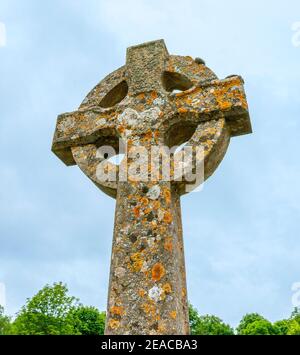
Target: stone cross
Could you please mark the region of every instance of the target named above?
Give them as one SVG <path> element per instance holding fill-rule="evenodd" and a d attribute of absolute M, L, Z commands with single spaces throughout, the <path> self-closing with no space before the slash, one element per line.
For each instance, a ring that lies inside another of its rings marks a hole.
<path fill-rule="evenodd" d="M 58 116 L 52 150 L 67 166 L 76 164 L 103 192 L 116 199 L 116 206 L 107 309 L 106 334 L 189 334 L 188 306 L 181 217 L 180 196 L 186 193 L 191 182 L 186 179 L 175 179 L 171 163 L 170 179 L 163 179 L 160 169 L 152 179 L 120 179 L 121 170 L 136 160 L 127 152 L 141 147 L 149 151 L 151 147 L 171 147 L 185 143 L 191 147 L 201 147 L 203 153 L 200 159 L 204 169 L 204 179 L 208 178 L 215 170 L 224 156 L 231 137 L 251 133 L 251 126 L 242 78 L 238 76 L 231 76 L 222 81 L 201 61 L 187 56 L 170 55 L 163 40 L 159 40 L 127 48 L 126 65 L 110 74 L 89 93 L 77 111 Z M 112 154 L 103 151 L 111 146 L 117 155 L 121 150 L 119 140 L 126 147 L 124 160 L 118 167 L 108 159 Z M 146 177 L 150 176 L 151 164 L 145 159 L 141 167 L 146 167 Z M 103 180 L 103 175 L 107 174 L 108 178 Z M 180 152 L 173 154 L 174 159 Z"/>

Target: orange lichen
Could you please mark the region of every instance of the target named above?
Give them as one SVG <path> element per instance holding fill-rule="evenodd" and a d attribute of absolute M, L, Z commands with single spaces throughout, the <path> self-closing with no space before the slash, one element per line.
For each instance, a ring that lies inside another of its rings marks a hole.
<path fill-rule="evenodd" d="M 184 101 L 189 105 L 193 104 L 192 103 L 192 99 L 188 98 L 187 97 Z"/>
<path fill-rule="evenodd" d="M 144 289 L 140 289 L 138 292 L 138 294 L 140 297 L 144 297 L 146 295 L 146 291 Z"/>
<path fill-rule="evenodd" d="M 147 204 L 148 206 L 149 202 L 148 198 L 144 197 L 143 198 L 142 197 L 140 201 L 141 203 L 141 204 L 146 206 Z"/>
<path fill-rule="evenodd" d="M 140 215 L 140 207 L 139 206 L 135 206 L 133 209 L 133 212 L 136 218 L 138 218 Z"/>
<path fill-rule="evenodd" d="M 144 136 L 144 140 L 151 140 L 152 138 L 152 132 L 150 129 Z"/>
<path fill-rule="evenodd" d="M 222 102 L 219 103 L 221 109 L 224 110 L 231 108 L 232 104 L 230 102 L 226 101 Z"/>
<path fill-rule="evenodd" d="M 152 91 L 151 93 L 151 97 L 154 101 L 158 96 L 158 95 L 156 91 Z"/>
<path fill-rule="evenodd" d="M 137 97 L 139 100 L 143 100 L 145 97 L 145 93 L 139 93 L 141 94 L 137 95 Z"/>
<path fill-rule="evenodd" d="M 157 138 L 160 136 L 160 132 L 157 130 L 155 130 L 154 133 L 154 137 Z"/>
<path fill-rule="evenodd" d="M 181 106 L 178 110 L 179 113 L 185 113 L 189 111 L 185 108 L 183 106 L 182 108 Z"/>
<path fill-rule="evenodd" d="M 165 274 L 165 270 L 164 266 L 160 263 L 156 263 L 153 267 L 151 273 L 153 282 L 154 281 L 159 281 Z"/>
<path fill-rule="evenodd" d="M 167 237 L 164 244 L 164 249 L 170 252 L 172 252 L 173 248 L 173 246 L 172 237 Z"/>
<path fill-rule="evenodd" d="M 169 313 L 171 318 L 176 319 L 177 315 L 177 312 L 176 311 L 172 311 Z"/>
<path fill-rule="evenodd" d="M 121 316 L 124 315 L 125 312 L 123 307 L 121 306 L 114 306 L 110 308 L 110 312 L 115 315 Z"/>
<path fill-rule="evenodd" d="M 108 325 L 111 329 L 116 329 L 120 326 L 120 322 L 119 321 L 114 319 L 110 319 Z"/>
<path fill-rule="evenodd" d="M 118 128 L 118 130 L 120 133 L 124 133 L 124 132 L 126 128 L 124 126 L 120 125 Z"/>
<path fill-rule="evenodd" d="M 169 224 L 171 223 L 173 218 L 171 213 L 168 211 L 166 212 L 165 213 L 163 219 L 164 222 Z"/>
<path fill-rule="evenodd" d="M 186 288 L 183 288 L 182 291 L 182 297 L 185 297 L 187 293 L 186 290 Z"/>

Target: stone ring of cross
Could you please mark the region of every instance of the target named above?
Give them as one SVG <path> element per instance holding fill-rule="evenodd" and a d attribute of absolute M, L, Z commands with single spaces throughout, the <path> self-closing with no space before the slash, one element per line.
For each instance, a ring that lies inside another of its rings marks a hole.
<path fill-rule="evenodd" d="M 249 133 L 251 129 L 246 100 L 241 77 L 235 75 L 220 82 L 214 73 L 203 64 L 198 64 L 190 57 L 169 55 L 163 41 L 156 41 L 129 48 L 127 54 L 127 64 L 109 75 L 89 93 L 77 111 L 59 115 L 53 150 L 67 165 L 77 164 L 96 185 L 112 197 L 116 197 L 118 179 L 111 181 L 100 180 L 97 176 L 97 166 L 107 158 L 99 153 L 99 147 L 110 146 L 119 154 L 119 138 L 127 145 L 152 145 L 173 147 L 187 142 L 187 146 L 202 146 L 205 158 L 205 179 L 212 174 L 224 156 L 231 136 Z M 180 194 L 185 192 L 184 183 L 174 181 Z M 117 166 L 107 161 L 107 169 L 111 171 L 119 170 Z"/>
<path fill-rule="evenodd" d="M 173 170 L 169 180 L 159 178 L 142 181 L 120 179 L 120 167 L 108 161 L 109 155 L 101 147 L 111 147 L 116 154 L 120 153 L 121 145 L 126 146 L 126 150 L 142 147 L 148 151 L 154 146 L 171 148 L 185 143 L 188 147 L 201 148 L 202 155 L 195 163 L 204 167 L 203 180 L 207 179 L 215 170 L 225 155 L 231 137 L 251 133 L 251 126 L 242 78 L 234 74 L 221 81 L 203 62 L 187 56 L 170 55 L 163 40 L 159 40 L 127 48 L 126 65 L 111 73 L 88 94 L 77 111 L 63 114 L 58 117 L 52 150 L 66 165 L 77 165 L 103 192 L 117 199 L 106 328 L 106 334 L 188 334 L 188 311 L 181 221 L 180 196 L 188 191 L 186 179 L 175 179 Z M 104 161 L 106 172 L 113 172 L 116 179 L 99 179 L 98 169 Z M 151 165 L 147 159 L 144 163 L 148 175 Z M 174 152 L 173 161 L 181 152 Z"/>

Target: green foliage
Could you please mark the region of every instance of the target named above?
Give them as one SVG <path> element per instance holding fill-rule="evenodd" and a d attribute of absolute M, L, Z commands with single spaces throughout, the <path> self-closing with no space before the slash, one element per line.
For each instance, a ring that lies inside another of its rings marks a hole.
<path fill-rule="evenodd" d="M 105 326 L 105 312 L 99 312 L 95 307 L 91 307 L 79 306 L 70 312 L 70 316 L 72 323 L 74 327 L 75 333 L 85 335 L 103 335 Z"/>
<path fill-rule="evenodd" d="M 290 320 L 281 320 L 276 322 L 275 321 L 274 326 L 276 326 L 279 332 L 279 335 L 288 335 L 290 324 Z"/>
<path fill-rule="evenodd" d="M 105 324 L 105 312 L 101 312 L 94 307 L 82 306 L 76 298 L 68 295 L 68 290 L 67 286 L 61 283 L 55 283 L 51 286 L 47 285 L 34 296 L 26 302 L 25 306 L 22 307 L 14 322 L 11 322 L 11 318 L 4 315 L 4 309 L 0 305 L 0 335 L 16 334 L 27 335 L 91 335 L 103 335 Z M 295 308 L 290 318 L 278 321 L 273 324 L 257 313 L 245 314 L 235 332 L 240 335 L 300 335 L 300 309 Z M 189 305 L 189 318 L 191 333 L 193 335 L 234 335 L 234 330 L 219 318 L 212 315 L 205 315 L 201 316 L 196 309 Z"/>
<path fill-rule="evenodd" d="M 4 312 L 4 308 L 0 305 L 0 335 L 3 335 L 10 334 L 11 329 L 11 325 L 10 318 L 11 317 L 5 316 Z"/>
<path fill-rule="evenodd" d="M 77 334 L 70 316 L 70 311 L 74 309 L 78 304 L 78 300 L 74 297 L 67 295 L 68 291 L 67 286 L 60 283 L 56 283 L 52 286 L 47 285 L 32 298 L 27 300 L 26 305 L 22 307 L 21 311 L 18 314 L 13 326 L 13 332 L 24 335 L 43 335 L 47 334 L 51 335 L 64 334 Z"/>
<path fill-rule="evenodd" d="M 238 335 L 244 335 L 246 330 L 248 326 L 255 322 L 260 321 L 265 321 L 266 319 L 260 315 L 256 313 L 249 313 L 251 314 L 246 314 L 242 319 L 239 325 L 236 330 Z"/>
<path fill-rule="evenodd" d="M 289 324 L 289 326 L 288 330 L 287 335 L 300 335 L 300 324 L 295 320 L 291 320 Z"/>
<path fill-rule="evenodd" d="M 295 308 L 293 312 L 289 321 L 289 325 L 287 333 L 287 335 L 300 335 L 300 310 L 299 308 Z"/>
<path fill-rule="evenodd" d="M 297 321 L 300 325 L 300 308 L 295 308 L 294 311 L 293 311 L 290 319 L 293 320 Z"/>
<path fill-rule="evenodd" d="M 278 335 L 279 333 L 279 328 L 278 328 L 270 322 L 267 320 L 257 320 L 247 325 L 247 327 L 243 330 L 242 335 Z"/>
<path fill-rule="evenodd" d="M 190 324 L 191 334 L 194 335 L 234 335 L 234 331 L 230 326 L 226 324 L 219 318 L 215 316 L 211 315 L 199 316 L 198 311 L 190 305 L 189 308 Z"/>
<path fill-rule="evenodd" d="M 189 319 L 190 331 L 192 335 L 195 335 L 197 325 L 199 321 L 200 316 L 199 315 L 197 310 L 190 304 L 189 305 Z"/>

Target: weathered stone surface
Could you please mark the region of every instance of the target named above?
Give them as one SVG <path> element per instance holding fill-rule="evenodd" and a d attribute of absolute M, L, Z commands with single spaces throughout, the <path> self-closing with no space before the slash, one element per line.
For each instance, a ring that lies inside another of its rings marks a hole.
<path fill-rule="evenodd" d="M 179 145 L 185 142 L 192 147 L 203 147 L 204 156 L 196 164 L 204 164 L 204 178 L 208 178 L 215 170 L 225 154 L 231 137 L 251 133 L 251 127 L 242 77 L 234 76 L 220 81 L 211 70 L 207 68 L 202 60 L 195 61 L 190 57 L 169 55 L 164 42 L 160 40 L 128 48 L 126 65 L 109 75 L 89 93 L 77 111 L 59 115 L 52 147 L 53 152 L 67 165 L 77 165 L 103 191 L 116 199 L 116 208 L 107 312 L 106 334 L 189 334 L 187 295 L 180 204 L 180 196 L 187 192 L 187 179 L 177 180 L 172 166 L 169 180 L 163 179 L 159 171 L 157 177 L 141 181 L 130 179 L 123 181 L 120 174 L 133 159 L 127 154 L 119 167 L 107 161 L 101 147 L 109 145 L 117 150 L 119 137 L 126 147 L 136 149 L 144 148 L 148 153 L 153 146 L 160 147 Z M 117 178 L 106 181 L 99 177 L 99 165 L 103 162 L 106 170 Z M 145 159 L 146 177 L 150 176 L 152 168 Z"/>

